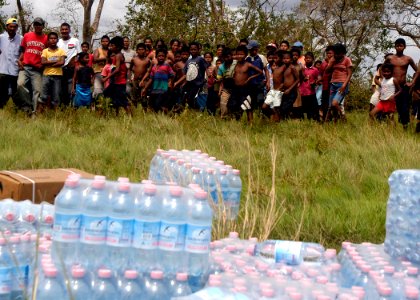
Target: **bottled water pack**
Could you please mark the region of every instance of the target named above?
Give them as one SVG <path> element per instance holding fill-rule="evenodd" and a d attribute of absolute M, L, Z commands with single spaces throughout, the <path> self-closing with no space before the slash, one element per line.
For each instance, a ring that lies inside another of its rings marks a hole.
<path fill-rule="evenodd" d="M 190 184 L 198 184 L 203 190 L 207 192 L 209 197 L 212 201 L 214 210 L 217 216 L 223 214 L 228 220 L 236 220 L 239 212 L 240 203 L 242 188 L 242 183 L 239 170 L 235 170 L 231 165 L 225 165 L 224 161 L 217 160 L 215 157 L 209 157 L 208 153 L 203 153 L 199 150 L 190 151 L 186 150 L 179 151 L 173 149 L 166 151 L 158 149 L 150 164 L 149 179 L 159 183 L 174 182 L 182 186 L 186 187 Z"/>

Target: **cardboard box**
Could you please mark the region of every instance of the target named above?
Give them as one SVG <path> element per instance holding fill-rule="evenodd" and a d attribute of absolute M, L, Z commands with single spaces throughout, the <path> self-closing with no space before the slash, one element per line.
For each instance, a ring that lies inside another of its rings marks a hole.
<path fill-rule="evenodd" d="M 77 169 L 66 169 L 46 169 L 26 170 L 0 171 L 0 199 L 10 198 L 16 200 L 25 200 L 29 199 L 35 203 L 39 203 L 43 201 L 47 201 L 53 203 L 56 196 L 61 190 L 68 175 L 74 173 L 78 173 L 84 178 L 93 178 L 94 175 Z"/>

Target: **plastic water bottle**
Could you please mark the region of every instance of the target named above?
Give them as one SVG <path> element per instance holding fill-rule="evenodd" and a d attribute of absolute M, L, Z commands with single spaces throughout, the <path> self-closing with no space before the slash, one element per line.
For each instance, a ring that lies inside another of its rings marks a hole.
<path fill-rule="evenodd" d="M 212 224 L 212 210 L 209 205 L 207 199 L 207 193 L 203 191 L 196 191 L 194 195 L 195 200 L 188 214 L 185 244 L 185 250 L 187 254 L 188 262 L 188 272 L 190 276 L 190 284 L 194 292 L 195 291 L 201 288 L 205 285 L 205 275 L 207 274 L 209 267 L 209 258 Z"/>
<path fill-rule="evenodd" d="M 298 265 L 303 262 L 310 263 L 321 263 L 325 249 L 320 244 L 314 243 L 300 242 L 292 241 L 272 240 L 268 240 L 257 244 L 255 246 L 254 254 L 270 262 L 274 263 L 279 263 L 283 262 L 289 265 Z"/>
<path fill-rule="evenodd" d="M 205 175 L 204 180 L 204 189 L 210 196 L 213 202 L 216 204 L 218 203 L 217 185 L 216 183 L 215 170 L 212 168 L 208 168 Z"/>
<path fill-rule="evenodd" d="M 17 229 L 15 231 L 20 234 L 29 234 L 36 233 L 37 219 L 39 212 L 38 210 L 39 206 L 34 205 L 31 201 L 27 200 L 20 202 L 19 203 L 19 218 L 20 222 Z"/>
<path fill-rule="evenodd" d="M 17 299 L 21 299 L 26 294 L 27 290 L 28 281 L 29 273 L 29 266 L 25 259 L 20 240 L 20 236 L 13 236 L 9 238 L 9 250 L 11 254 L 12 262 L 11 260 L 12 270 L 12 285 L 11 294 L 12 300 Z"/>
<path fill-rule="evenodd" d="M 132 245 L 133 249 L 133 262 L 140 271 L 141 272 L 150 272 L 155 263 L 158 261 L 157 256 L 157 251 L 159 239 L 160 225 L 160 216 L 162 208 L 162 203 L 156 194 L 157 190 L 156 186 L 152 184 L 146 184 L 143 189 L 143 193 L 138 193 L 134 203 L 134 220 L 133 241 Z"/>
<path fill-rule="evenodd" d="M 170 295 L 166 287 L 165 288 L 163 272 L 161 271 L 155 270 L 150 273 L 150 279 L 147 280 L 145 284 L 145 295 L 144 300 L 159 300 L 170 299 Z"/>
<path fill-rule="evenodd" d="M 77 247 L 79 240 L 81 221 L 80 210 L 80 206 L 82 199 L 79 187 L 78 179 L 72 178 L 66 180 L 63 188 L 57 196 L 55 200 L 55 212 L 53 228 L 53 254 L 57 261 L 61 261 L 68 266 L 75 262 L 75 256 L 77 253 Z"/>
<path fill-rule="evenodd" d="M 36 299 L 49 300 L 65 299 L 66 295 L 65 291 L 63 287 L 60 283 L 58 279 L 59 278 L 57 269 L 53 267 L 50 267 L 45 269 L 43 274 L 43 278 L 39 284 L 36 295 Z"/>
<path fill-rule="evenodd" d="M 8 247 L 6 239 L 0 236 L 0 300 L 11 300 L 12 278 L 12 270 L 11 265 L 12 261 Z"/>
<path fill-rule="evenodd" d="M 189 287 L 188 280 L 188 274 L 186 273 L 177 273 L 176 276 L 176 280 L 174 288 L 172 293 L 172 297 L 180 297 L 187 296 L 191 294 L 192 294 L 191 288 Z"/>
<path fill-rule="evenodd" d="M 107 219 L 107 208 L 109 200 L 108 194 L 105 188 L 105 181 L 95 180 L 91 184 L 90 189 L 85 199 L 83 199 L 81 210 L 82 216 L 82 220 L 80 234 L 80 238 L 79 257 L 82 264 L 88 269 L 94 270 L 104 264 L 106 252 L 104 248 L 106 241 Z"/>
<path fill-rule="evenodd" d="M 97 283 L 96 281 L 94 285 L 93 300 L 112 300 L 119 299 L 119 297 L 117 289 L 113 282 L 112 277 L 112 270 L 103 268 L 98 270 L 97 274 L 98 278 Z"/>
<path fill-rule="evenodd" d="M 71 271 L 71 277 L 70 287 L 72 295 L 71 299 L 78 300 L 85 300 L 90 299 L 90 298 L 92 294 L 90 287 L 87 282 L 85 269 L 84 269 L 80 267 L 74 267 Z"/>
<path fill-rule="evenodd" d="M 220 188 L 220 194 L 222 198 L 223 202 L 224 206 L 225 204 L 225 200 L 227 203 L 230 192 L 230 184 L 229 179 L 227 175 L 227 171 L 226 169 L 222 169 L 220 170 L 220 174 L 218 180 L 218 181 Z"/>
<path fill-rule="evenodd" d="M 40 215 L 39 219 L 38 228 L 39 231 L 42 236 L 45 236 L 50 239 L 52 236 L 53 232 L 54 218 L 55 210 L 55 206 L 45 201 L 41 203 L 40 211 Z"/>
<path fill-rule="evenodd" d="M 182 199 L 182 189 L 178 186 L 171 186 L 169 190 L 169 197 L 164 197 L 162 208 L 159 245 L 161 262 L 163 268 L 167 274 L 174 275 L 179 271 L 185 270 L 185 257 L 184 253 L 186 224 L 187 215 L 186 206 Z"/>
<path fill-rule="evenodd" d="M 237 216 L 238 216 L 241 196 L 242 188 L 242 182 L 240 176 L 240 171 L 236 169 L 232 171 L 232 175 L 230 177 L 230 192 L 227 203 L 225 201 L 225 205 L 229 214 L 231 220 L 236 220 Z"/>
<path fill-rule="evenodd" d="M 162 153 L 165 152 L 161 149 L 158 149 L 152 160 L 150 164 L 149 177 L 149 179 L 159 182 L 162 180 L 160 172 L 162 165 Z"/>
<path fill-rule="evenodd" d="M 130 193 L 130 184 L 122 182 L 118 186 L 118 191 L 111 200 L 108 209 L 107 245 L 108 251 L 108 259 L 110 265 L 111 263 L 114 270 L 121 270 L 125 268 L 129 262 L 133 229 L 133 199 Z"/>
<path fill-rule="evenodd" d="M 118 299 L 125 300 L 135 300 L 142 299 L 143 295 L 142 290 L 139 284 L 138 283 L 138 272 L 134 270 L 126 270 L 124 273 L 124 281 L 122 287 L 120 291 L 120 298 Z"/>

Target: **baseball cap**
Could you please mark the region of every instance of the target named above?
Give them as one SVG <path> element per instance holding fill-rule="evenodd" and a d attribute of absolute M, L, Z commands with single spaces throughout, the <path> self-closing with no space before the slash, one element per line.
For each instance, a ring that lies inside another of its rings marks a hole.
<path fill-rule="evenodd" d="M 249 42 L 247 46 L 248 49 L 259 48 L 260 46 L 260 45 L 256 40 L 253 40 L 249 41 Z"/>
<path fill-rule="evenodd" d="M 302 42 L 298 41 L 294 43 L 293 46 L 296 47 L 302 47 L 303 49 L 304 46 Z"/>
<path fill-rule="evenodd" d="M 18 24 L 18 22 L 16 18 L 10 18 L 6 21 L 6 25 L 13 24 Z"/>
<path fill-rule="evenodd" d="M 277 49 L 277 45 L 273 43 L 269 43 L 269 45 L 268 43 L 266 47 L 269 48 L 267 47 L 272 47 L 276 49 Z"/>
<path fill-rule="evenodd" d="M 36 23 L 43 25 L 45 25 L 45 22 L 42 18 L 38 17 L 34 19 L 33 24 Z"/>

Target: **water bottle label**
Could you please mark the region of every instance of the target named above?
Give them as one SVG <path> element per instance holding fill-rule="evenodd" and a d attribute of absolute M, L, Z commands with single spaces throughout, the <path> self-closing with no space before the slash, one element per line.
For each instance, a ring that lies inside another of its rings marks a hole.
<path fill-rule="evenodd" d="M 21 265 L 23 266 L 14 267 L 12 270 L 12 290 L 16 291 L 17 290 L 22 290 L 22 291 L 28 286 L 29 270 L 29 266 L 27 265 Z"/>
<path fill-rule="evenodd" d="M 120 247 L 127 247 L 131 246 L 131 242 L 133 230 L 133 220 L 122 219 L 116 218 L 108 218 L 107 235 L 107 245 L 110 245 Z"/>
<path fill-rule="evenodd" d="M 283 262 L 284 262 L 290 265 L 294 265 L 298 264 L 301 260 L 301 254 L 302 242 L 286 241 L 277 241 L 275 245 L 275 259 L 276 263 Z"/>
<path fill-rule="evenodd" d="M 185 236 L 186 224 L 171 223 L 167 222 L 162 222 L 160 227 L 159 244 L 159 248 L 164 250 L 175 251 L 180 251 L 184 250 L 185 240 Z"/>
<path fill-rule="evenodd" d="M 56 213 L 53 228 L 53 240 L 61 242 L 75 242 L 79 240 L 79 234 L 81 223 L 81 216 L 76 214 L 68 214 Z"/>
<path fill-rule="evenodd" d="M 0 294 L 10 293 L 12 284 L 11 279 L 11 268 L 7 267 L 0 267 Z"/>
<path fill-rule="evenodd" d="M 107 216 L 96 216 L 82 215 L 82 222 L 80 236 L 80 242 L 88 244 L 103 244 L 106 242 Z"/>
<path fill-rule="evenodd" d="M 135 220 L 134 222 L 133 245 L 133 247 L 143 249 L 157 249 L 159 239 L 160 223 L 159 221 L 147 221 Z"/>
<path fill-rule="evenodd" d="M 187 226 L 185 244 L 185 251 L 193 253 L 209 253 L 209 245 L 211 241 L 211 226 L 204 226 L 188 224 Z"/>

